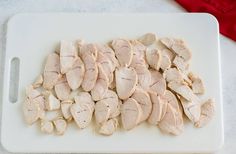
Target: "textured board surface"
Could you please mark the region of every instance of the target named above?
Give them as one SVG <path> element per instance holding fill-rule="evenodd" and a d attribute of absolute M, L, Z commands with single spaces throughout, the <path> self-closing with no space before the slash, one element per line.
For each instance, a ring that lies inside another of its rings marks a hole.
<path fill-rule="evenodd" d="M 218 149 L 223 143 L 223 132 L 221 88 L 219 38 L 217 21 L 211 16 L 207 14 L 60 14 L 20 14 L 15 16 L 9 21 L 7 29 L 7 41 L 5 62 L 3 96 L 3 102 L 1 138 L 2 145 L 9 151 L 14 152 L 69 152 L 128 153 L 135 152 L 139 153 L 148 152 L 176 152 L 180 153 L 185 152 L 212 152 Z M 132 130 L 127 132 L 120 130 L 110 137 L 106 137 L 96 134 L 93 126 L 83 130 L 78 130 L 74 124 L 70 124 L 64 136 L 45 135 L 40 132 L 37 125 L 27 126 L 24 121 L 22 115 L 22 102 L 25 97 L 24 93 L 25 87 L 34 81 L 38 74 L 42 72 L 46 56 L 50 53 L 53 52 L 61 39 L 73 40 L 82 38 L 89 42 L 99 42 L 103 43 L 109 41 L 114 38 L 120 38 L 122 37 L 131 39 L 138 37 L 147 32 L 155 32 L 159 37 L 166 36 L 175 37 L 184 39 L 193 53 L 193 58 L 191 64 L 191 69 L 202 77 L 205 83 L 207 95 L 215 98 L 216 102 L 216 114 L 210 124 L 201 129 L 196 129 L 189 122 L 185 126 L 185 130 L 182 135 L 175 137 L 168 135 L 162 134 L 156 127 L 143 124 Z M 15 57 L 19 58 L 20 62 L 18 99 L 16 103 L 11 103 L 9 99 L 10 67 L 11 60 Z"/>

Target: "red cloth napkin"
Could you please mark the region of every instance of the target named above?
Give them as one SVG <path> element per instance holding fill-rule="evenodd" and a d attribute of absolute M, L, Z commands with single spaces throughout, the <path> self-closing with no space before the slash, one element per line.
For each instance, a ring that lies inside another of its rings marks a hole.
<path fill-rule="evenodd" d="M 209 13 L 213 15 L 218 19 L 220 27 L 220 32 L 224 35 L 236 41 L 236 0 L 176 0 L 179 4 L 183 6 L 187 11 L 192 12 L 205 12 Z"/>

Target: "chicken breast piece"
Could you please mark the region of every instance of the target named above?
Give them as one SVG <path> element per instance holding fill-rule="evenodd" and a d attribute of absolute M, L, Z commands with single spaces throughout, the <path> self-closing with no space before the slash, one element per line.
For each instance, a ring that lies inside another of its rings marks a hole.
<path fill-rule="evenodd" d="M 60 74 L 60 61 L 59 56 L 55 53 L 51 53 L 53 54 L 49 54 L 47 58 L 44 70 L 43 77 L 44 78 L 43 83 L 43 87 L 48 90 L 51 90 L 53 87 L 57 82 L 61 75 Z"/>
<path fill-rule="evenodd" d="M 160 42 L 166 46 L 167 48 L 172 49 L 173 45 L 178 44 L 183 44 L 184 43 L 183 40 L 179 39 L 176 39 L 164 37 L 165 38 L 161 38 L 160 41 Z"/>
<path fill-rule="evenodd" d="M 98 125 L 102 125 L 103 123 L 107 121 L 110 116 L 111 111 L 108 104 L 106 102 L 102 101 L 98 101 L 95 105 L 95 118 L 96 122 Z"/>
<path fill-rule="evenodd" d="M 118 121 L 115 117 L 114 119 L 110 119 L 104 123 L 102 125 L 100 128 L 99 133 L 105 135 L 110 136 L 108 135 L 112 135 L 116 130 L 118 126 Z"/>
<path fill-rule="evenodd" d="M 177 127 L 176 128 L 177 124 L 177 119 L 175 115 L 175 111 L 176 112 L 170 104 L 167 105 L 167 110 L 165 115 L 161 121 L 160 121 L 158 125 L 160 129 L 164 132 L 173 134 L 174 135 L 179 135 L 181 133 Z"/>
<path fill-rule="evenodd" d="M 170 60 L 172 62 L 176 56 L 176 54 L 167 48 L 160 49 L 162 54 L 163 55 L 168 56 L 168 57 Z M 159 48 L 158 47 L 158 49 L 159 49 Z"/>
<path fill-rule="evenodd" d="M 58 81 L 54 88 L 55 89 L 55 93 L 56 93 L 58 99 L 63 100 L 68 100 L 70 95 L 71 90 L 67 81 L 65 77 L 66 76 L 62 76 Z"/>
<path fill-rule="evenodd" d="M 73 42 L 62 40 L 60 46 L 60 65 L 61 73 L 64 74 L 69 71 L 72 67 L 74 63 L 75 59 L 77 56 L 77 52 Z"/>
<path fill-rule="evenodd" d="M 137 73 L 138 79 L 138 85 L 140 85 L 144 90 L 148 90 L 151 83 L 152 77 L 151 79 L 151 74 L 147 67 L 144 65 L 136 65 L 136 67 L 134 68 Z"/>
<path fill-rule="evenodd" d="M 41 125 L 40 123 L 41 127 L 41 131 L 48 134 L 52 134 L 54 129 L 54 126 L 52 122 L 50 121 L 45 120 L 41 120 Z"/>
<path fill-rule="evenodd" d="M 201 106 L 200 102 L 196 101 L 197 100 L 189 101 L 187 100 L 182 97 L 180 97 L 180 99 L 182 106 L 184 110 L 185 115 L 194 123 L 198 122 L 200 118 L 201 112 Z"/>
<path fill-rule="evenodd" d="M 85 104 L 89 106 L 93 114 L 95 106 L 95 102 L 93 100 L 91 96 L 88 92 L 79 92 L 77 96 L 74 97 L 75 102 L 81 104 Z"/>
<path fill-rule="evenodd" d="M 202 80 L 197 76 L 192 73 L 189 73 L 188 76 L 192 82 L 191 86 L 192 88 L 193 93 L 198 94 L 204 94 L 205 90 L 205 88 Z"/>
<path fill-rule="evenodd" d="M 93 114 L 89 106 L 89 105 L 77 103 L 73 103 L 75 104 L 72 104 L 70 109 L 72 116 L 78 127 L 82 129 L 86 127 L 90 124 L 92 117 Z"/>
<path fill-rule="evenodd" d="M 85 53 L 82 55 L 82 59 L 83 61 L 85 66 L 85 70 L 84 79 L 82 83 L 82 87 L 84 91 L 91 91 L 94 87 L 97 80 L 98 74 L 98 70 L 96 62 L 96 59 L 91 55 L 87 53 Z"/>
<path fill-rule="evenodd" d="M 107 92 L 108 91 L 109 81 L 104 70 L 103 71 L 103 67 L 99 64 L 98 65 L 98 78 L 94 87 L 91 91 L 91 95 L 94 101 L 97 101 L 102 99 Z"/>
<path fill-rule="evenodd" d="M 190 88 L 191 87 L 189 87 L 182 82 L 172 81 L 170 83 L 169 81 L 168 87 L 172 90 L 186 99 L 186 100 L 191 101 L 198 101 L 198 98 L 197 97 Z"/>
<path fill-rule="evenodd" d="M 187 62 L 182 58 L 178 56 L 176 56 L 173 61 L 173 63 L 178 69 L 179 70 L 182 72 L 186 72 L 188 70 L 189 64 L 188 62 Z"/>
<path fill-rule="evenodd" d="M 65 100 L 67 101 L 62 101 L 61 104 L 61 111 L 63 115 L 64 118 L 69 121 L 72 120 L 72 116 L 70 110 L 70 108 L 73 103 L 73 101 L 69 100 Z"/>
<path fill-rule="evenodd" d="M 59 100 L 49 91 L 45 91 L 44 94 L 45 100 L 46 98 L 45 105 L 46 109 L 50 111 L 52 110 L 56 110 L 60 109 L 60 100 Z"/>
<path fill-rule="evenodd" d="M 161 97 L 155 94 L 150 94 L 150 96 L 152 104 L 152 110 L 150 115 L 148 119 L 148 123 L 152 124 L 153 125 L 157 125 L 161 120 L 164 116 L 166 112 L 167 104 L 167 103 L 160 98 Z"/>
<path fill-rule="evenodd" d="M 179 70 L 175 68 L 170 68 L 166 69 L 163 73 L 163 75 L 167 82 L 175 81 L 179 82 L 183 81 L 183 76 Z"/>
<path fill-rule="evenodd" d="M 111 45 L 115 52 L 115 54 L 118 60 L 121 67 L 128 66 L 130 65 L 133 55 L 133 49 L 130 43 L 129 42 L 129 41 L 122 39 L 115 39 L 117 40 L 113 40 Z"/>
<path fill-rule="evenodd" d="M 23 103 L 23 112 L 24 118 L 27 123 L 27 124 L 31 125 L 39 119 L 40 115 L 40 110 L 39 105 L 35 103 L 31 103 L 29 99 L 25 99 L 27 100 Z"/>
<path fill-rule="evenodd" d="M 130 130 L 136 126 L 140 121 L 142 116 L 143 115 L 141 106 L 139 105 L 135 99 L 131 98 L 128 99 L 122 104 L 121 109 L 121 119 L 122 125 L 125 130 Z"/>
<path fill-rule="evenodd" d="M 141 43 L 147 46 L 152 45 L 157 39 L 155 34 L 152 33 L 148 33 L 144 35 L 138 39 Z"/>
<path fill-rule="evenodd" d="M 58 135 L 63 135 L 67 128 L 67 122 L 62 118 L 60 118 L 53 121 L 53 122 L 55 126 L 57 136 Z"/>
<path fill-rule="evenodd" d="M 166 87 L 166 82 L 161 73 L 155 70 L 150 70 L 151 76 L 151 83 L 149 87 L 149 92 L 160 95 L 163 95 L 165 93 Z"/>
<path fill-rule="evenodd" d="M 147 62 L 150 66 L 152 68 L 156 70 L 159 70 L 160 67 L 162 62 L 162 57 L 161 52 L 160 52 L 156 49 L 147 49 L 146 52 L 146 58 Z"/>
<path fill-rule="evenodd" d="M 131 98 L 135 99 L 140 106 L 141 106 L 143 115 L 142 116 L 140 120 L 140 122 L 145 121 L 147 118 L 148 120 L 149 115 L 151 114 L 152 108 L 152 103 L 148 93 L 142 89 L 140 88 L 136 88 L 136 89 Z"/>
<path fill-rule="evenodd" d="M 41 75 L 39 75 L 35 81 L 32 86 L 34 87 L 32 88 L 38 88 L 42 86 L 43 82 L 43 76 Z"/>
<path fill-rule="evenodd" d="M 83 56 L 88 54 L 88 55 L 92 56 L 96 61 L 97 57 L 97 52 L 98 52 L 95 44 L 90 44 L 92 43 L 88 44 L 83 44 L 80 49 L 80 57 L 84 57 Z M 84 62 L 85 64 L 85 61 Z"/>
<path fill-rule="evenodd" d="M 116 107 L 114 112 L 112 114 L 111 112 L 110 118 L 115 118 L 119 116 L 121 112 L 120 110 L 121 110 L 122 101 L 120 100 L 118 100 L 118 104 L 117 107 Z"/>
<path fill-rule="evenodd" d="M 147 47 L 140 42 L 141 41 L 135 40 L 131 40 L 130 42 L 133 47 L 133 55 L 137 55 L 139 58 L 144 59 L 145 59 L 145 54 Z"/>
<path fill-rule="evenodd" d="M 203 127 L 209 123 L 212 119 L 214 115 L 215 111 L 215 103 L 213 99 L 208 99 L 206 102 L 205 101 L 201 107 L 201 113 L 199 121 L 194 123 L 195 126 L 200 128 Z"/>
<path fill-rule="evenodd" d="M 73 64 L 71 69 L 66 73 L 66 78 L 68 82 L 68 84 L 72 90 L 75 90 L 80 87 L 81 84 L 83 80 L 85 71 L 84 65 L 82 61 L 78 56 L 75 60 L 74 64 Z"/>
<path fill-rule="evenodd" d="M 169 55 L 162 55 L 161 60 L 160 68 L 163 70 L 165 70 L 171 67 L 171 61 L 169 57 L 167 56 Z"/>
<path fill-rule="evenodd" d="M 189 49 L 183 44 L 174 44 L 172 47 L 172 49 L 178 56 L 182 58 L 186 61 L 189 61 L 191 59 L 192 55 Z"/>
<path fill-rule="evenodd" d="M 46 112 L 44 118 L 41 120 L 52 121 L 56 119 L 64 117 L 63 116 L 63 115 L 60 109 L 57 110 L 49 111 Z"/>
<path fill-rule="evenodd" d="M 117 68 L 115 72 L 116 80 L 116 90 L 118 95 L 120 99 L 126 99 L 132 95 L 135 90 L 135 89 L 137 82 L 137 74 L 135 70 L 133 68 L 121 67 L 122 68 Z"/>

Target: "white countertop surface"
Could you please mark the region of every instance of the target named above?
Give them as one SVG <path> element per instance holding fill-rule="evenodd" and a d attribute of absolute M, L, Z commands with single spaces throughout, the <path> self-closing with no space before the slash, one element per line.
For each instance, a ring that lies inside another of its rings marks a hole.
<path fill-rule="evenodd" d="M 0 0 L 0 61 L 1 63 L 4 56 L 5 46 L 6 24 L 9 18 L 13 15 L 17 13 L 30 12 L 114 12 L 119 13 L 130 12 L 128 13 L 137 12 L 143 13 L 146 12 L 162 12 L 166 13 L 185 12 L 177 3 L 172 0 L 95 0 L 37 0 L 39 1 L 31 0 Z M 224 119 L 225 133 L 225 143 L 223 147 L 217 154 L 228 154 L 235 153 L 236 149 L 235 143 L 236 143 L 236 101 L 236 69 L 234 69 L 234 64 L 236 67 L 236 60 L 233 58 L 236 58 L 236 42 L 233 41 L 221 35 L 220 38 L 222 68 L 223 90 Z M 6 154 L 9 153 L 5 151 L 1 145 L 0 148 L 0 154 Z M 3 69 L 3 65 L 1 64 L 0 72 L 2 75 Z"/>

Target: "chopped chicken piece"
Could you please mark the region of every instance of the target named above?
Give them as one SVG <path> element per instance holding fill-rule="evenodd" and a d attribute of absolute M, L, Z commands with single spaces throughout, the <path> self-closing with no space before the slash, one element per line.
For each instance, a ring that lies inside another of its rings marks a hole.
<path fill-rule="evenodd" d="M 161 73 L 155 70 L 150 70 L 151 76 L 151 83 L 149 87 L 150 87 L 149 92 L 160 95 L 163 95 L 165 93 L 166 87 L 166 82 Z"/>
<path fill-rule="evenodd" d="M 95 104 L 91 96 L 88 92 L 79 92 L 77 96 L 74 97 L 75 102 L 81 104 L 85 104 L 89 106 L 92 112 L 93 113 L 95 106 Z"/>
<path fill-rule="evenodd" d="M 144 59 L 145 58 L 145 54 L 147 47 L 140 42 L 136 40 L 131 40 L 130 42 L 133 47 L 133 54 L 138 56 L 139 58 Z"/>
<path fill-rule="evenodd" d="M 75 59 L 77 56 L 76 48 L 75 47 L 73 43 L 74 42 L 70 42 L 68 41 L 63 40 L 61 41 L 60 50 L 60 63 L 61 73 L 64 74 L 69 71 L 72 67 L 74 63 Z"/>
<path fill-rule="evenodd" d="M 161 60 L 160 68 L 163 70 L 165 70 L 171 67 L 171 61 L 169 57 L 167 56 L 169 55 L 162 55 Z"/>
<path fill-rule="evenodd" d="M 102 125 L 100 128 L 99 133 L 104 135 L 108 135 L 108 136 L 113 134 L 116 130 L 118 126 L 118 121 L 115 117 L 114 119 L 110 119 L 104 123 Z"/>
<path fill-rule="evenodd" d="M 61 75 L 60 74 L 60 60 L 58 55 L 54 53 L 50 54 L 49 55 L 47 58 L 44 70 L 43 79 L 44 77 L 43 83 L 43 87 L 48 90 L 51 90 L 53 87 L 57 82 Z"/>
<path fill-rule="evenodd" d="M 35 82 L 33 84 L 33 88 L 37 88 L 42 86 L 43 82 L 43 76 L 41 75 L 39 75 Z"/>
<path fill-rule="evenodd" d="M 112 114 L 111 112 L 110 118 L 114 118 L 119 116 L 121 112 L 120 110 L 122 103 L 122 101 L 120 100 L 118 100 L 118 104 L 114 112 Z"/>
<path fill-rule="evenodd" d="M 83 57 L 83 56 L 88 54 L 89 55 L 93 57 L 95 59 L 97 59 L 97 50 L 96 45 L 92 44 L 83 44 L 80 49 L 80 56 Z M 85 61 L 84 62 L 85 64 Z"/>
<path fill-rule="evenodd" d="M 136 67 L 134 68 L 137 73 L 138 79 L 138 83 L 144 90 L 148 90 L 151 83 L 151 74 L 147 67 L 144 65 L 136 65 Z"/>
<path fill-rule="evenodd" d="M 74 64 L 73 64 L 71 69 L 66 73 L 66 78 L 68 82 L 68 84 L 72 90 L 75 90 L 80 87 L 81 84 L 83 80 L 85 71 L 84 65 L 82 61 L 78 56 L 75 60 Z"/>
<path fill-rule="evenodd" d="M 147 46 L 152 45 L 157 39 L 155 34 L 152 33 L 148 33 L 144 35 L 138 39 L 141 43 Z"/>
<path fill-rule="evenodd" d="M 185 115 L 194 123 L 198 122 L 200 118 L 201 112 L 201 106 L 200 102 L 195 100 L 191 101 L 191 102 L 187 100 L 182 97 L 180 97 L 180 100 L 184 110 Z"/>
<path fill-rule="evenodd" d="M 172 48 L 174 44 L 183 44 L 184 43 L 183 40 L 179 39 L 165 38 L 161 38 L 160 41 L 162 43 L 168 48 L 171 49 Z"/>
<path fill-rule="evenodd" d="M 179 82 L 183 81 L 183 76 L 180 71 L 175 68 L 170 68 L 166 69 L 163 73 L 163 75 L 167 82 L 175 81 L 179 81 Z"/>
<path fill-rule="evenodd" d="M 204 85 L 201 79 L 192 73 L 189 73 L 188 76 L 192 82 L 192 89 L 195 94 L 204 94 L 205 90 Z"/>
<path fill-rule="evenodd" d="M 42 120 L 51 121 L 52 121 L 59 118 L 63 117 L 63 115 L 60 109 L 59 110 L 47 111 L 45 114 L 44 118 L 42 118 Z"/>
<path fill-rule="evenodd" d="M 94 101 L 97 101 L 102 99 L 106 93 L 107 93 L 108 89 L 109 82 L 105 72 L 103 69 L 103 68 L 99 63 L 98 65 L 98 78 L 94 87 L 91 91 L 91 95 Z"/>
<path fill-rule="evenodd" d="M 147 49 L 146 52 L 146 58 L 147 62 L 150 66 L 152 68 L 156 70 L 159 70 L 160 67 L 162 62 L 162 56 L 160 52 L 156 49 Z"/>
<path fill-rule="evenodd" d="M 212 119 L 215 112 L 215 103 L 212 99 L 208 99 L 206 102 L 205 101 L 201 107 L 201 113 L 199 121 L 198 121 L 195 123 L 193 124 L 197 127 L 202 127 L 209 123 Z"/>
<path fill-rule="evenodd" d="M 147 92 L 140 88 L 136 88 L 136 89 L 131 98 L 135 99 L 140 106 L 141 106 L 143 114 L 140 120 L 140 122 L 144 121 L 148 118 L 151 113 L 152 109 L 152 103 L 150 99 L 149 94 Z"/>
<path fill-rule="evenodd" d="M 73 104 L 72 104 L 70 109 L 72 116 L 78 127 L 82 129 L 86 127 L 90 124 L 92 117 L 93 114 L 89 106 L 90 105 L 85 104 L 75 103 Z"/>
<path fill-rule="evenodd" d="M 66 130 L 67 126 L 67 122 L 62 118 L 60 118 L 53 121 L 53 122 L 55 126 L 57 136 L 58 135 L 63 135 Z"/>
<path fill-rule="evenodd" d="M 186 72 L 187 68 L 188 70 L 189 64 L 188 62 L 187 62 L 182 58 L 178 56 L 176 56 L 173 61 L 173 63 L 178 69 L 179 70 L 182 72 Z"/>
<path fill-rule="evenodd" d="M 126 99 L 132 95 L 135 90 L 135 89 L 137 82 L 137 74 L 135 70 L 133 68 L 121 67 L 122 68 L 117 68 L 115 72 L 116 80 L 116 90 L 118 95 L 120 99 Z"/>
<path fill-rule="evenodd" d="M 54 129 L 53 123 L 50 121 L 45 120 L 41 120 L 41 131 L 48 134 L 52 134 Z"/>
<path fill-rule="evenodd" d="M 166 48 L 165 48 L 161 50 L 162 55 L 164 55 L 168 56 L 168 57 L 170 60 L 172 62 L 176 56 L 176 54 L 170 50 Z"/>
<path fill-rule="evenodd" d="M 130 65 L 133 55 L 133 50 L 131 44 L 130 45 L 129 41 L 122 39 L 115 39 L 117 40 L 113 40 L 111 45 L 115 52 L 115 54 L 118 60 L 121 67 L 128 66 Z"/>
<path fill-rule="evenodd" d="M 70 110 L 70 108 L 73 103 L 73 101 L 69 100 L 65 100 L 67 101 L 62 101 L 61 104 L 61 110 L 64 118 L 69 121 L 72 120 L 72 116 Z"/>
<path fill-rule="evenodd" d="M 160 98 L 161 97 L 155 94 L 150 94 L 150 96 L 152 104 L 152 110 L 150 115 L 148 119 L 148 122 L 153 125 L 157 125 L 164 116 L 166 112 L 167 104 L 167 102 L 166 102 Z"/>
<path fill-rule="evenodd" d="M 169 82 L 168 87 L 172 90 L 186 99 L 186 100 L 191 101 L 197 101 L 198 99 L 197 97 L 193 92 L 188 86 L 181 82 L 174 81 L 170 81 L 172 82 Z"/>
<path fill-rule="evenodd" d="M 45 105 L 46 109 L 50 111 L 53 110 L 61 109 L 60 108 L 60 101 L 49 91 L 45 91 L 44 94 L 46 100 Z"/>
<path fill-rule="evenodd" d="M 31 125 L 39 119 L 40 115 L 40 109 L 38 104 L 30 102 L 29 98 L 28 100 L 27 98 L 26 100 L 23 104 L 23 112 L 26 123 Z"/>
<path fill-rule="evenodd" d="M 98 73 L 98 69 L 97 66 L 96 61 L 93 56 L 89 55 L 91 54 L 84 53 L 82 56 L 82 60 L 83 60 L 85 66 L 85 70 L 84 79 L 82 83 L 82 86 L 83 90 L 88 91 L 92 90 L 94 87 L 97 80 Z"/>
<path fill-rule="evenodd" d="M 138 104 L 136 100 L 132 98 L 129 98 L 122 104 L 121 109 L 121 117 L 122 125 L 125 130 L 131 130 L 133 128 L 139 123 L 142 116 L 143 115 L 141 106 Z"/>
<path fill-rule="evenodd" d="M 95 118 L 96 122 L 98 125 L 102 125 L 103 123 L 107 121 L 110 116 L 111 110 L 108 104 L 104 101 L 98 101 L 95 105 Z"/>
<path fill-rule="evenodd" d="M 55 92 L 58 98 L 58 99 L 63 100 L 68 100 L 70 95 L 71 90 L 65 77 L 66 76 L 62 76 L 55 86 Z"/>
<path fill-rule="evenodd" d="M 189 61 L 190 60 L 192 56 L 190 50 L 183 44 L 174 44 L 172 47 L 172 49 L 175 53 L 186 61 Z"/>

